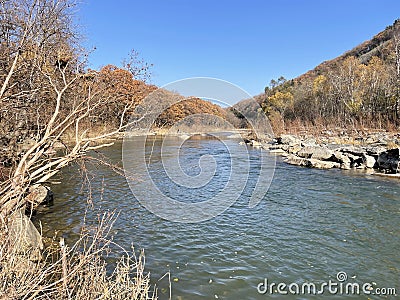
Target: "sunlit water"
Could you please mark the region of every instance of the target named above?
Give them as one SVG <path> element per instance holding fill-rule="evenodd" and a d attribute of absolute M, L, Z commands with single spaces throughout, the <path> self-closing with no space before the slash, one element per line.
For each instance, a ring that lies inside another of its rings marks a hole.
<path fill-rule="evenodd" d="M 168 276 L 158 280 L 170 270 L 173 299 L 265 299 L 269 297 L 297 299 L 316 299 L 322 296 L 298 295 L 259 294 L 256 286 L 266 278 L 271 282 L 297 283 L 312 282 L 318 284 L 330 280 L 336 280 L 337 272 L 347 272 L 349 282 L 375 282 L 377 287 L 396 287 L 398 295 L 400 290 L 399 274 L 400 264 L 400 181 L 386 179 L 360 173 L 332 170 L 319 170 L 290 166 L 278 159 L 273 181 L 268 192 L 260 204 L 254 208 L 247 207 L 252 187 L 251 178 L 258 175 L 257 159 L 263 150 L 250 149 L 252 164 L 249 183 L 239 200 L 222 214 L 210 220 L 195 224 L 185 224 L 166 221 L 147 211 L 133 196 L 126 180 L 105 167 L 91 168 L 95 213 L 89 213 L 89 218 L 95 218 L 96 212 L 118 210 L 119 216 L 113 228 L 114 241 L 128 249 L 132 243 L 136 249 L 146 249 L 146 269 L 151 273 L 152 283 L 157 285 L 159 299 L 169 299 Z M 149 165 L 149 169 L 162 190 L 172 196 L 189 201 L 197 201 L 208 198 L 225 185 L 229 175 L 230 158 L 223 145 L 216 140 L 205 139 L 187 142 L 180 158 L 184 169 L 191 175 L 198 174 L 198 157 L 208 151 L 217 157 L 216 175 L 213 179 L 212 188 L 204 188 L 196 193 L 186 188 L 182 189 L 168 181 L 156 157 Z M 63 233 L 69 241 L 73 241 L 80 227 L 86 207 L 86 195 L 81 192 L 81 179 L 73 166 L 63 171 L 62 184 L 54 186 L 55 206 L 39 214 L 45 234 L 52 236 L 55 230 Z M 117 164 L 121 161 L 121 143 L 101 151 Z M 382 299 L 376 296 L 357 295 L 345 297 L 353 299 Z M 338 299 L 342 297 L 326 294 L 324 298 Z M 152 152 L 157 153 L 158 142 Z M 234 140 L 225 143 L 238 144 Z"/>

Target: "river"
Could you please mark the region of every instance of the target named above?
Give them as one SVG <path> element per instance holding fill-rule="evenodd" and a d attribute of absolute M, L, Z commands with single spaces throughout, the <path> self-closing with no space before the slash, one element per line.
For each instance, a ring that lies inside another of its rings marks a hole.
<path fill-rule="evenodd" d="M 302 295 L 281 295 L 275 287 L 263 294 L 265 283 L 286 283 L 286 292 L 290 284 L 300 286 L 304 283 L 315 283 L 317 287 L 330 280 L 339 284 L 338 273 L 348 278 L 342 283 L 370 283 L 373 288 L 395 288 L 400 291 L 399 273 L 400 269 L 400 181 L 382 178 L 353 171 L 308 169 L 289 165 L 277 159 L 274 177 L 268 191 L 257 206 L 249 208 L 249 196 L 259 173 L 258 160 L 263 154 L 271 159 L 263 150 L 240 146 L 249 151 L 251 163 L 248 182 L 240 198 L 229 208 L 214 218 L 197 223 L 182 223 L 165 220 L 145 209 L 133 195 L 125 178 L 117 175 L 107 167 L 99 165 L 90 168 L 95 210 L 88 213 L 88 218 L 95 218 L 96 212 L 117 210 L 119 214 L 112 231 L 114 241 L 128 249 L 132 243 L 136 249 L 145 249 L 146 259 L 146 270 L 150 272 L 153 284 L 157 284 L 159 299 L 169 299 L 168 276 L 158 280 L 170 270 L 173 299 L 265 299 L 270 297 L 281 299 L 318 299 L 320 296 Z M 179 159 L 186 167 L 186 171 L 191 177 L 199 173 L 198 158 L 208 152 L 216 158 L 216 173 L 210 185 L 197 189 L 181 188 L 168 180 L 156 156 L 149 166 L 149 171 L 163 192 L 193 202 L 213 196 L 227 184 L 231 161 L 223 143 L 214 139 L 204 138 L 187 141 Z M 67 241 L 73 241 L 82 223 L 86 206 L 86 196 L 81 190 L 81 180 L 74 166 L 65 169 L 62 174 L 62 184 L 52 186 L 55 197 L 55 205 L 39 213 L 44 233 L 51 236 L 57 231 L 62 232 Z M 113 146 L 102 150 L 102 154 L 121 165 L 122 144 L 118 142 Z M 346 295 L 349 299 L 381 299 L 378 295 Z M 341 297 L 325 290 L 325 299 L 337 299 Z M 234 147 L 239 146 L 236 140 L 225 139 L 225 143 Z M 160 149 L 159 142 L 152 144 L 152 153 Z M 171 143 L 182 143 L 176 137 Z"/>

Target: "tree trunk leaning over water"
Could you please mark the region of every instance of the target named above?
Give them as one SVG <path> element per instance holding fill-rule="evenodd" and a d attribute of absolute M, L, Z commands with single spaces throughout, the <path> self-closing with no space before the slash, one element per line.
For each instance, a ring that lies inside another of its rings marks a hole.
<path fill-rule="evenodd" d="M 87 56 L 77 44 L 78 35 L 73 28 L 72 16 L 75 2 L 68 0 L 46 0 L 40 1 L 26 0 L 0 1 L 0 5 L 2 9 L 0 35 L 3 42 L 0 46 L 0 60 L 4 63 L 4 67 L 0 72 L 0 140 L 5 143 L 7 152 L 0 153 L 0 158 L 5 157 L 11 161 L 11 174 L 9 179 L 0 183 L 0 215 L 5 222 L 10 213 L 26 205 L 25 200 L 30 185 L 45 183 L 67 165 L 74 161 L 85 158 L 88 151 L 107 146 L 103 141 L 121 132 L 128 126 L 125 120 L 126 114 L 136 103 L 129 97 L 123 101 L 115 101 L 115 95 L 106 91 L 110 90 L 108 83 L 103 80 L 101 72 L 85 70 Z M 118 107 L 111 111 L 118 112 L 111 127 L 106 124 L 99 124 L 98 112 L 109 109 L 111 101 L 118 102 Z M 21 141 L 32 140 L 27 148 L 21 151 Z M 101 126 L 107 129 L 93 133 L 91 126 Z M 62 143 L 66 146 L 62 151 L 54 151 L 55 145 Z M 67 144 L 62 140 L 69 134 Z M 134 70 L 134 65 L 130 65 L 130 69 Z"/>

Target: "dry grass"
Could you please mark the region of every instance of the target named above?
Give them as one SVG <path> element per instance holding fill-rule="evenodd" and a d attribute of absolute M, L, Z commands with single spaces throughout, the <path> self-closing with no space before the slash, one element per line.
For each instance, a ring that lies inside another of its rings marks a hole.
<path fill-rule="evenodd" d="M 111 272 L 105 258 L 111 252 L 111 246 L 116 246 L 109 237 L 110 230 L 115 220 L 115 213 L 106 213 L 99 217 L 98 224 L 92 227 L 84 227 L 77 242 L 70 247 L 64 244 L 62 238 L 59 244 L 54 241 L 51 245 L 46 247 L 43 259 L 35 262 L 31 260 L 30 253 L 22 253 L 16 247 L 17 243 L 11 239 L 5 227 L 1 232 L 0 240 L 0 299 L 91 299 L 157 299 L 156 290 L 151 288 L 149 274 L 144 273 L 145 259 L 142 251 L 137 256 L 133 248 L 130 252 L 124 250 L 124 255 L 120 258 Z"/>
<path fill-rule="evenodd" d="M 314 137 L 318 141 L 319 139 L 324 140 L 328 139 L 331 143 L 352 145 L 356 146 L 365 145 L 363 138 L 381 133 L 392 137 L 400 131 L 400 127 L 398 127 L 394 124 L 389 122 L 380 122 L 376 121 L 364 122 L 358 122 L 353 120 L 351 124 L 346 124 L 337 120 L 316 119 L 312 122 L 299 120 L 300 119 L 290 120 L 286 120 L 283 127 L 283 120 L 276 119 L 273 123 L 270 116 L 271 125 L 273 126 L 275 135 L 278 136 L 281 134 L 292 134 L 304 138 Z M 399 146 L 393 142 L 394 143 L 389 143 L 388 148 L 395 148 Z"/>
<path fill-rule="evenodd" d="M 396 126 L 393 122 L 378 120 L 374 120 L 360 121 L 352 120 L 346 123 L 338 119 L 327 119 L 321 118 L 313 120 L 313 122 L 300 120 L 301 119 L 289 120 L 285 120 L 284 129 L 281 128 L 283 123 L 277 116 L 278 122 L 270 122 L 275 132 L 275 130 L 298 135 L 305 133 L 313 135 L 316 134 L 321 134 L 322 131 L 331 131 L 335 133 L 341 132 L 345 132 L 350 135 L 360 133 L 369 133 L 382 132 L 395 133 L 399 132 L 400 127 Z"/>
<path fill-rule="evenodd" d="M 393 141 L 389 141 L 387 144 L 387 149 L 394 149 L 399 148 L 399 145 L 397 144 Z"/>

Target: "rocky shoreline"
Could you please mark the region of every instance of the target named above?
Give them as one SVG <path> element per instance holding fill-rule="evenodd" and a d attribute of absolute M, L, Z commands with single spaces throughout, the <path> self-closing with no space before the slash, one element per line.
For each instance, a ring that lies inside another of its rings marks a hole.
<path fill-rule="evenodd" d="M 400 147 L 396 145 L 400 144 L 400 135 L 397 134 L 391 135 L 379 133 L 356 139 L 351 138 L 351 143 L 340 143 L 338 137 L 332 138 L 326 137 L 317 139 L 313 137 L 301 137 L 288 134 L 282 135 L 265 143 L 252 140 L 248 143 L 255 147 L 260 147 L 267 150 L 272 154 L 280 155 L 285 157 L 284 161 L 289 164 L 313 168 L 326 169 L 330 169 L 335 168 L 347 170 L 354 169 L 367 171 L 368 173 L 392 177 L 400 177 Z"/>

